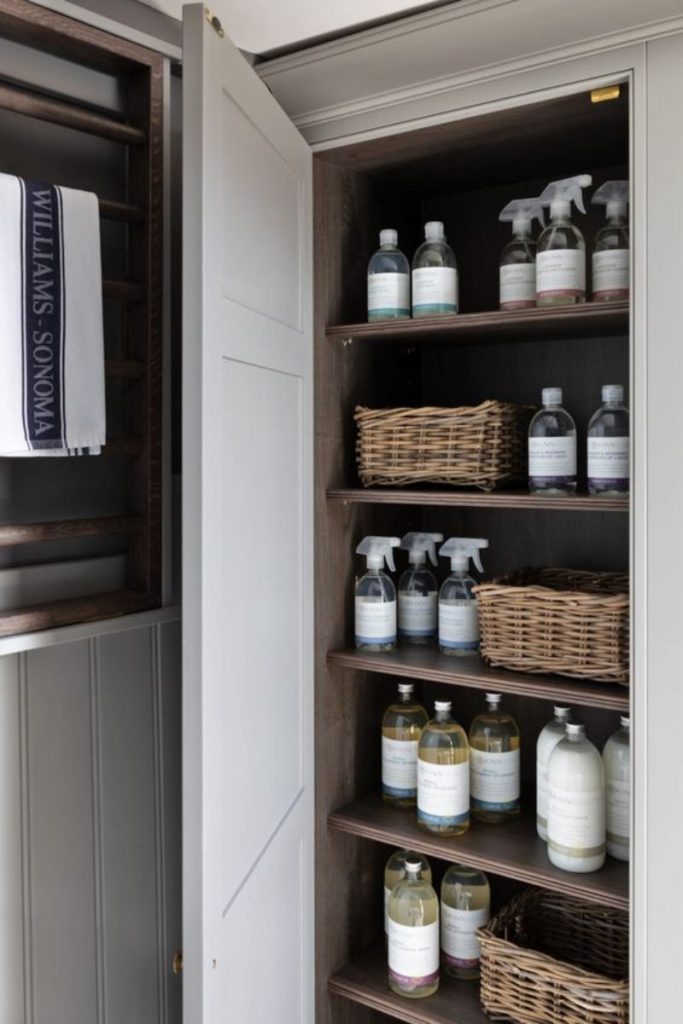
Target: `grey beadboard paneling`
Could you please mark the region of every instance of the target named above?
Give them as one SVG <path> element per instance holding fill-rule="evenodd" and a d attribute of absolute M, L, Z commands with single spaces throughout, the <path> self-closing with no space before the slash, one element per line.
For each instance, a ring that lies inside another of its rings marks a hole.
<path fill-rule="evenodd" d="M 5 1024 L 23 1024 L 30 1019 L 24 1004 L 24 959 L 21 775 L 19 690 L 19 661 L 17 657 L 0 659 L 0 823 L 0 932 L 0 1020 Z"/>

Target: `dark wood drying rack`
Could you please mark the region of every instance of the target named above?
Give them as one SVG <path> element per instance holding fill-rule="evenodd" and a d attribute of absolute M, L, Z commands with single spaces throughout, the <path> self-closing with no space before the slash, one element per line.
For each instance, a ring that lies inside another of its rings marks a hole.
<path fill-rule="evenodd" d="M 0 109 L 106 139 L 126 147 L 128 184 L 126 202 L 99 197 L 101 217 L 126 224 L 128 280 L 104 280 L 104 297 L 125 304 L 125 358 L 107 361 L 106 376 L 130 383 L 130 432 L 125 436 L 108 440 L 103 453 L 127 457 L 129 515 L 0 525 L 0 546 L 123 535 L 128 541 L 126 590 L 87 598 L 70 599 L 0 612 L 0 636 L 107 618 L 158 606 L 161 602 L 162 464 L 162 251 L 163 127 L 163 58 L 157 53 L 22 0 L 0 0 L 0 36 L 86 67 L 118 77 L 126 105 L 122 117 L 43 93 L 33 87 L 0 82 Z"/>

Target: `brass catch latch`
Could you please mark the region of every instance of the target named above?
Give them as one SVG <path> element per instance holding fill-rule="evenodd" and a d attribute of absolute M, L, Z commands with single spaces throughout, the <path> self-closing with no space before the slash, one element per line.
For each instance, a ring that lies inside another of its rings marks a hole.
<path fill-rule="evenodd" d="M 620 85 L 613 85 L 605 87 L 593 89 L 591 92 L 591 103 L 598 103 L 618 99 L 620 95 Z"/>
<path fill-rule="evenodd" d="M 183 954 L 182 950 L 177 950 L 174 954 L 172 962 L 172 968 L 173 974 L 177 976 L 181 974 L 183 970 Z"/>
<path fill-rule="evenodd" d="M 205 19 L 218 35 L 222 39 L 225 34 L 221 23 L 218 17 L 214 15 L 208 7 L 204 7 Z"/>

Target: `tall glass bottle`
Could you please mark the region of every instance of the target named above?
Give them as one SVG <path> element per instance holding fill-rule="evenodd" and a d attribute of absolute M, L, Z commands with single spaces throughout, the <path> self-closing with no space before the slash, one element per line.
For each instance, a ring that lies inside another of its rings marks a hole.
<path fill-rule="evenodd" d="M 382 229 L 380 233 L 380 247 L 370 259 L 367 272 L 368 318 L 370 322 L 381 320 L 410 318 L 410 268 L 407 258 L 398 247 L 398 232 L 393 229 Z"/>
<path fill-rule="evenodd" d="M 606 809 L 607 851 L 613 858 L 628 862 L 630 854 L 631 767 L 630 760 L 630 719 L 623 716 L 620 720 L 620 729 L 609 737 L 603 750 L 606 784 Z"/>
<path fill-rule="evenodd" d="M 585 873 L 599 870 L 604 864 L 606 852 L 605 776 L 602 757 L 593 744 L 587 739 L 583 724 L 567 723 L 567 736 L 557 744 L 550 757 L 548 769 L 548 854 L 550 861 L 558 867 L 571 872 Z"/>
<path fill-rule="evenodd" d="M 521 785 L 520 768 L 520 730 L 513 717 L 500 709 L 501 694 L 486 693 L 487 709 L 473 720 L 470 730 L 470 780 L 472 813 L 476 819 L 491 823 L 501 822 L 519 814 Z"/>
<path fill-rule="evenodd" d="M 628 299 L 630 291 L 630 269 L 629 232 L 627 214 L 629 186 L 628 180 L 607 181 L 593 194 L 592 203 L 606 205 L 606 223 L 596 234 L 593 247 L 592 270 L 593 301 L 611 301 Z"/>
<path fill-rule="evenodd" d="M 585 212 L 581 190 L 592 183 L 591 175 L 579 175 L 574 177 L 553 182 L 546 187 L 539 198 L 542 205 L 550 206 L 550 224 L 541 233 L 537 242 L 536 275 L 536 299 L 538 307 L 584 303 L 586 299 L 586 249 L 583 235 L 571 219 L 571 207 L 573 202 L 581 212 Z"/>
<path fill-rule="evenodd" d="M 384 879 L 384 925 L 385 935 L 388 935 L 388 915 L 389 901 L 392 891 L 398 883 L 406 877 L 406 861 L 420 861 L 421 867 L 421 878 L 432 885 L 432 870 L 427 858 L 422 855 L 406 850 L 395 850 L 388 859 L 385 866 Z"/>
<path fill-rule="evenodd" d="M 577 486 L 576 429 L 573 418 L 562 406 L 562 388 L 549 387 L 542 390 L 542 408 L 533 418 L 529 427 L 528 454 L 529 489 L 532 494 L 574 494 Z"/>
<path fill-rule="evenodd" d="M 414 686 L 409 683 L 398 683 L 398 700 L 390 705 L 385 712 L 382 723 L 382 793 L 384 802 L 396 808 L 415 808 L 417 795 L 417 767 L 418 743 L 422 730 L 428 721 L 427 711 L 413 698 Z"/>
<path fill-rule="evenodd" d="M 555 747 L 566 735 L 566 727 L 571 717 L 570 708 L 555 706 L 553 710 L 554 714 L 553 720 L 546 724 L 539 734 L 537 742 L 536 781 L 537 832 L 540 838 L 547 841 L 548 787 L 548 765 L 551 754 Z"/>
<path fill-rule="evenodd" d="M 442 965 L 445 972 L 453 977 L 470 980 L 478 978 L 480 971 L 480 945 L 477 935 L 478 929 L 486 925 L 490 915 L 490 888 L 487 878 L 481 871 L 455 863 L 448 869 L 443 877 L 441 888 L 441 941 Z"/>
<path fill-rule="evenodd" d="M 437 895 L 429 882 L 421 877 L 422 866 L 420 859 L 405 861 L 406 877 L 396 885 L 392 892 L 389 902 L 388 958 L 389 964 L 389 987 L 397 994 L 411 998 L 421 998 L 429 996 L 438 990 L 439 982 L 439 907 Z"/>
<path fill-rule="evenodd" d="M 356 581 L 354 608 L 355 617 L 354 628 L 356 647 L 369 651 L 383 651 L 395 648 L 397 640 L 397 610 L 396 589 L 392 580 L 384 571 L 385 560 L 391 572 L 395 572 L 392 549 L 400 544 L 400 538 L 376 536 L 370 536 L 363 539 L 355 550 L 366 557 L 366 572 Z"/>
<path fill-rule="evenodd" d="M 454 314 L 458 312 L 458 279 L 455 255 L 446 240 L 443 222 L 431 221 L 425 224 L 425 241 L 417 248 L 412 265 L 412 314 L 414 318 L 444 314 Z"/>
<path fill-rule="evenodd" d="M 621 495 L 629 493 L 629 479 L 630 475 L 629 454 L 630 445 L 629 412 L 623 403 L 624 393 L 622 385 L 604 385 L 601 392 L 603 405 L 598 409 L 589 422 L 587 446 L 588 462 L 588 489 L 591 494 Z"/>
<path fill-rule="evenodd" d="M 469 746 L 464 729 L 451 718 L 451 701 L 435 701 L 435 716 L 422 731 L 418 749 L 418 772 L 417 819 L 419 827 L 434 834 L 455 836 L 464 834 L 469 829 Z"/>

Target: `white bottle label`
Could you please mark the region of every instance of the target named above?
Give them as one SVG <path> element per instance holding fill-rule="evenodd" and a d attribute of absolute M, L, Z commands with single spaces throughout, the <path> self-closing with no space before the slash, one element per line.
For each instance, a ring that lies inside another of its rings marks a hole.
<path fill-rule="evenodd" d="M 388 948 L 389 970 L 394 980 L 406 985 L 417 987 L 433 982 L 438 977 L 439 961 L 439 925 L 438 920 L 431 924 L 413 927 L 400 924 L 389 917 L 388 938 Z"/>
<path fill-rule="evenodd" d="M 398 612 L 399 634 L 408 637 L 431 637 L 435 635 L 437 626 L 437 591 L 424 595 L 404 595 L 399 593 L 398 606 Z"/>
<path fill-rule="evenodd" d="M 456 268 L 440 267 L 431 267 L 412 270 L 413 302 L 413 310 L 423 313 L 434 313 L 457 312 L 458 306 L 458 283 L 457 272 Z"/>
<path fill-rule="evenodd" d="M 548 766 L 549 754 L 548 759 L 544 762 L 537 758 L 537 785 L 536 794 L 537 822 L 547 831 L 548 805 Z M 558 737 L 558 743 L 562 737 Z"/>
<path fill-rule="evenodd" d="M 606 821 L 605 793 L 602 788 L 580 792 L 565 790 L 555 786 L 550 782 L 548 790 L 548 840 L 555 849 L 570 856 L 580 857 L 596 855 L 605 851 Z"/>
<path fill-rule="evenodd" d="M 476 967 L 480 959 L 480 944 L 477 934 L 478 929 L 484 927 L 489 919 L 489 911 L 486 907 L 473 910 L 453 909 L 442 901 L 441 906 L 441 948 L 445 961 L 455 966 L 468 968 Z"/>
<path fill-rule="evenodd" d="M 355 632 L 356 642 L 361 644 L 396 643 L 396 622 L 397 610 L 395 601 L 384 602 L 376 601 L 370 601 L 356 597 L 355 602 Z"/>
<path fill-rule="evenodd" d="M 384 888 L 384 929 L 386 934 L 388 934 L 389 924 L 389 900 L 391 895 L 392 889 L 386 886 Z"/>
<path fill-rule="evenodd" d="M 509 810 L 517 805 L 520 795 L 520 749 L 504 752 L 488 752 L 470 748 L 471 775 L 470 779 L 472 806 L 488 810 L 501 811 Z"/>
<path fill-rule="evenodd" d="M 452 649 L 465 649 L 478 650 L 480 639 L 478 608 L 477 600 L 467 602 L 457 603 L 440 602 L 438 608 L 438 638 L 440 646 Z"/>
<path fill-rule="evenodd" d="M 500 266 L 499 279 L 501 308 L 527 308 L 535 305 L 536 291 L 536 268 L 534 263 L 517 263 Z"/>
<path fill-rule="evenodd" d="M 410 279 L 407 273 L 378 273 L 368 275 L 368 313 L 373 314 L 377 317 L 403 315 L 407 317 L 410 315 Z"/>
<path fill-rule="evenodd" d="M 588 481 L 613 481 L 617 487 L 621 482 L 627 484 L 629 479 L 629 437 L 588 437 Z"/>
<path fill-rule="evenodd" d="M 539 478 L 560 483 L 566 483 L 575 479 L 577 462 L 576 455 L 576 437 L 530 437 L 528 444 L 529 465 L 528 472 L 531 479 Z"/>
<path fill-rule="evenodd" d="M 397 798 L 415 798 L 417 793 L 417 769 L 418 741 L 404 741 L 382 736 L 382 786 L 387 795 Z"/>
<path fill-rule="evenodd" d="M 469 788 L 469 760 L 453 765 L 438 765 L 418 758 L 417 771 L 417 795 L 418 819 L 428 824 L 453 826 L 468 820 L 470 799 Z"/>
<path fill-rule="evenodd" d="M 612 249 L 595 252 L 592 257 L 593 287 L 593 297 L 598 298 L 604 293 L 621 293 L 625 298 L 629 294 L 629 249 Z"/>
<path fill-rule="evenodd" d="M 630 809 L 631 795 L 629 782 L 618 780 L 608 780 L 606 786 L 607 812 L 607 832 L 609 837 L 624 840 L 628 840 L 630 836 Z"/>
<path fill-rule="evenodd" d="M 576 249 L 556 249 L 537 253 L 536 262 L 536 292 L 538 296 L 576 297 L 585 294 L 586 280 L 585 251 Z"/>

